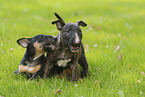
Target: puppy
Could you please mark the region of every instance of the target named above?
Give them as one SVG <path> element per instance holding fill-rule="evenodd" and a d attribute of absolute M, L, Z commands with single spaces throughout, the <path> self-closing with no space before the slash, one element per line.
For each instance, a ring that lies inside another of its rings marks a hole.
<path fill-rule="evenodd" d="M 21 61 L 17 71 L 15 71 L 16 75 L 18 73 L 22 73 L 26 75 L 27 78 L 30 78 L 31 81 L 33 78 L 41 77 L 42 78 L 44 74 L 44 67 L 46 60 L 45 55 L 44 57 L 44 53 L 46 53 L 47 51 L 48 54 L 54 50 L 55 50 L 55 37 L 50 35 L 37 35 L 31 38 L 22 38 L 17 40 L 17 43 L 21 46 L 27 49 L 26 50 L 26 51 L 22 60 Z"/>
<path fill-rule="evenodd" d="M 71 80 L 73 81 L 77 81 L 79 78 L 79 63 L 82 68 L 82 77 L 85 76 L 87 76 L 89 74 L 88 69 L 88 63 L 85 54 L 83 45 L 81 39 L 82 41 L 82 31 L 80 27 L 78 26 L 80 26 L 84 27 L 88 25 L 86 23 L 82 21 L 78 21 L 77 23 L 65 23 L 61 17 L 56 13 L 55 12 L 55 16 L 59 19 L 57 20 L 52 22 L 52 24 L 56 24 L 56 25 L 57 28 L 60 32 L 57 37 L 57 46 L 52 56 L 49 55 L 46 57 L 47 61 L 47 68 L 45 68 L 45 75 L 61 74 L 66 68 L 68 70 L 72 73 L 68 73 L 68 75 L 71 75 Z"/>

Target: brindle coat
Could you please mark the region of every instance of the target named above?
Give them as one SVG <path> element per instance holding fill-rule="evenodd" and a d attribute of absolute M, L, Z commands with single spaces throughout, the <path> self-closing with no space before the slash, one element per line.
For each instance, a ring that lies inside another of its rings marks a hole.
<path fill-rule="evenodd" d="M 65 24 L 65 23 L 60 16 L 56 13 L 55 14 L 58 19 L 57 21 L 52 22 L 52 24 L 56 24 L 57 28 L 60 32 L 58 36 L 57 37 L 57 41 L 56 46 L 57 44 L 55 51 L 51 54 L 47 55 L 47 64 L 45 70 L 45 76 L 50 76 L 56 74 L 60 74 L 65 68 L 69 68 L 71 71 L 72 77 L 71 75 L 72 81 L 77 81 L 79 77 L 79 68 L 78 64 L 80 64 L 83 70 L 82 75 L 83 76 L 87 76 L 88 74 L 88 64 L 86 59 L 84 50 L 83 45 L 81 40 L 82 38 L 82 32 L 79 26 L 83 26 L 84 27 L 88 25 L 82 21 L 80 21 L 76 23 L 69 23 Z"/>

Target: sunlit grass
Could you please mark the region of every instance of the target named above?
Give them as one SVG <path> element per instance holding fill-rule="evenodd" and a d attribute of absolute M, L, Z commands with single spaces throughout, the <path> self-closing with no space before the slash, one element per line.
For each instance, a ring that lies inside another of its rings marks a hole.
<path fill-rule="evenodd" d="M 145 95 L 145 40 L 144 28 L 145 22 L 145 15 L 144 11 L 145 7 L 145 1 L 141 0 L 136 1 L 134 0 L 86 0 L 88 1 L 80 0 L 60 0 L 62 1 L 54 0 L 53 1 L 47 0 L 7 0 L 3 1 L 0 1 L 0 54 L 0 96 L 15 97 L 51 97 L 55 96 L 66 97 L 102 97 L 111 96 L 120 97 L 133 97 L 131 96 L 140 97 L 144 97 Z M 86 51 L 86 55 L 89 65 L 89 70 L 90 76 L 78 82 L 74 83 L 70 82 L 65 79 L 61 79 L 57 77 L 57 76 L 51 79 L 41 79 L 37 81 L 33 80 L 28 82 L 25 76 L 20 75 L 16 76 L 12 73 L 17 69 L 20 62 L 24 54 L 25 49 L 17 45 L 16 40 L 23 37 L 32 37 L 38 34 L 56 35 L 60 32 L 56 30 L 56 26 L 51 25 L 51 22 L 57 18 L 53 15 L 54 11 L 61 15 L 66 22 L 76 22 L 82 20 L 86 22 L 88 26 L 84 28 L 82 26 L 83 36 L 83 43 Z M 60 89 L 62 91 L 58 94 L 55 94 L 55 92 Z"/>

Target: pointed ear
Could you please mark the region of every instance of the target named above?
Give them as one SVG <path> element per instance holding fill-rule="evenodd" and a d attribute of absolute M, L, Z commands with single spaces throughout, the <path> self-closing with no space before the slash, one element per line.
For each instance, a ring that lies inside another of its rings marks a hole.
<path fill-rule="evenodd" d="M 18 39 L 17 42 L 19 45 L 25 48 L 27 47 L 30 42 L 31 38 L 20 38 L 22 39 Z"/>
<path fill-rule="evenodd" d="M 82 25 L 80 26 L 84 27 L 88 25 L 86 23 L 82 21 L 78 21 L 77 24 L 78 26 Z"/>
<path fill-rule="evenodd" d="M 52 22 L 52 24 L 56 24 L 57 28 L 59 31 L 64 27 L 65 23 L 63 19 L 56 13 L 53 14 L 57 17 L 58 20 Z"/>
<path fill-rule="evenodd" d="M 59 19 L 57 20 L 62 20 L 64 23 L 64 20 L 56 13 L 53 14 Z"/>
<path fill-rule="evenodd" d="M 56 20 L 58 21 L 53 21 L 52 24 L 56 24 L 57 28 L 59 31 L 64 27 L 65 23 L 61 20 Z"/>

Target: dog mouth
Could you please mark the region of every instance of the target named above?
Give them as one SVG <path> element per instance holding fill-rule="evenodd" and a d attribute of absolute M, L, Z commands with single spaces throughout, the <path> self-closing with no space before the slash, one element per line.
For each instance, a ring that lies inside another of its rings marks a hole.
<path fill-rule="evenodd" d="M 80 46 L 71 46 L 71 51 L 73 52 L 77 52 L 79 50 Z"/>

